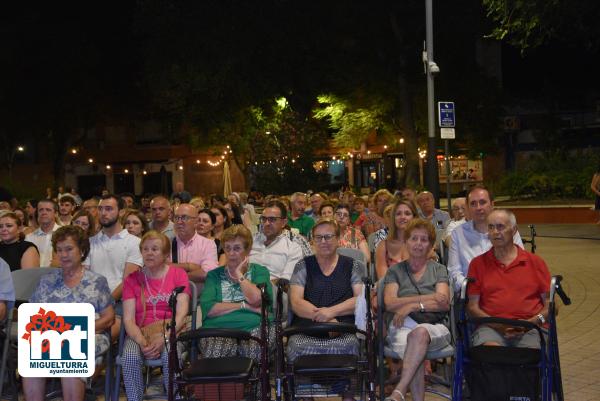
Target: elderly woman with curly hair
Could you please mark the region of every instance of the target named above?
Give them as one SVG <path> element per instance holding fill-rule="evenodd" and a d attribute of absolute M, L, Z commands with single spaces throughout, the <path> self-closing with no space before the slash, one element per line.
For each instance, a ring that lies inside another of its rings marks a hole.
<path fill-rule="evenodd" d="M 90 246 L 88 237 L 80 227 L 72 226 L 63 226 L 54 233 L 52 239 L 52 247 L 57 256 L 60 267 L 41 277 L 40 281 L 29 301 L 33 303 L 91 303 L 96 311 L 95 332 L 96 356 L 106 351 L 111 344 L 107 332 L 113 323 L 115 315 L 113 307 L 113 299 L 106 278 L 83 267 L 82 261 L 89 254 Z M 70 377 L 62 377 L 63 400 L 81 401 L 84 397 L 85 385 L 86 378 Z M 23 384 L 24 396 L 27 401 L 36 400 L 44 400 L 46 378 L 38 377 L 23 377 Z"/>
<path fill-rule="evenodd" d="M 207 274 L 204 288 L 201 295 L 200 304 L 202 309 L 203 327 L 208 328 L 228 328 L 248 331 L 256 336 L 260 336 L 261 311 L 262 299 L 258 284 L 266 284 L 266 292 L 272 300 L 272 287 L 270 283 L 270 274 L 267 268 L 261 265 L 249 262 L 248 258 L 253 242 L 251 232 L 244 225 L 234 225 L 224 231 L 222 238 L 222 244 L 226 257 L 226 264 L 211 271 Z M 220 357 L 235 355 L 237 344 L 235 340 L 221 338 L 201 339 L 201 347 L 205 357 Z M 243 354 L 258 360 L 260 349 L 255 342 L 243 341 L 241 345 Z M 271 305 L 268 304 L 269 316 L 271 316 Z"/>
<path fill-rule="evenodd" d="M 393 196 L 387 189 L 380 189 L 373 196 L 373 201 L 374 205 L 373 210 L 369 210 L 366 214 L 365 220 L 363 226 L 363 232 L 367 237 L 371 234 L 383 228 L 387 227 L 387 223 L 385 219 L 384 212 L 385 208 L 393 200 Z"/>

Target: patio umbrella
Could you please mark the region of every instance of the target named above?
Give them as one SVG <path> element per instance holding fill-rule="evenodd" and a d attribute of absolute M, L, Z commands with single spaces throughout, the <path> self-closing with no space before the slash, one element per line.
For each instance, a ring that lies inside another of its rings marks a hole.
<path fill-rule="evenodd" d="M 225 198 L 232 193 L 232 191 L 231 178 L 229 165 L 227 161 L 224 162 L 223 173 L 223 183 L 224 187 L 223 192 Z"/>

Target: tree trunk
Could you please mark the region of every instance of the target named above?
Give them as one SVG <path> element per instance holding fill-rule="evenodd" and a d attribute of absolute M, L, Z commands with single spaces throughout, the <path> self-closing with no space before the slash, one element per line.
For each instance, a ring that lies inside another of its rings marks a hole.
<path fill-rule="evenodd" d="M 405 170 L 405 185 L 414 188 L 419 184 L 419 167 L 418 144 L 418 135 L 415 129 L 412 101 L 408 84 L 405 75 L 399 72 L 398 77 L 399 98 L 401 114 L 400 119 L 404 134 Z"/>
<path fill-rule="evenodd" d="M 406 56 L 400 53 L 404 48 L 404 38 L 395 14 L 390 13 L 390 23 L 394 36 L 398 43 L 399 60 L 400 68 L 398 74 L 398 97 L 400 112 L 400 118 L 404 139 L 405 175 L 405 185 L 414 188 L 419 184 L 419 167 L 418 144 L 418 135 L 415 129 L 414 118 L 411 93 L 404 70 L 406 63 Z"/>

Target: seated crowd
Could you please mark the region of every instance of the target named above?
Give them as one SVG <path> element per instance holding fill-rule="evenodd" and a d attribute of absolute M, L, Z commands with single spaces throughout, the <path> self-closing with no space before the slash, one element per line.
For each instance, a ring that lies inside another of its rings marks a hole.
<path fill-rule="evenodd" d="M 124 325 L 123 379 L 128 400 L 141 400 L 144 392 L 143 359 L 161 359 L 166 387 L 169 344 L 164 341 L 165 320 L 172 319 L 168 300 L 175 287 L 185 288 L 177 297 L 176 333 L 186 329 L 190 298 L 190 280 L 200 289 L 199 302 L 203 328 L 236 328 L 260 337 L 261 294 L 257 285 L 263 284 L 272 300 L 274 286 L 281 278 L 289 281 L 289 306 L 293 325 L 302 326 L 322 322 L 355 322 L 355 304 L 362 293 L 365 265 L 338 252 L 338 248 L 353 248 L 363 262 L 372 262 L 384 293 L 386 333 L 392 348 L 402 359 L 402 365 L 389 363 L 399 381 L 388 399 L 402 401 L 409 390 L 414 400 L 424 400 L 424 374 L 431 367 L 425 359 L 426 351 L 444 348 L 451 340 L 445 317 L 452 292 L 457 290 L 465 276 L 477 279 L 469 289 L 468 313 L 474 317 L 495 316 L 528 320 L 543 327 L 547 326 L 549 271 L 542 259 L 525 251 L 512 212 L 494 209 L 493 196 L 484 186 L 473 186 L 464 198 L 454 199 L 450 214 L 436 208 L 433 194 L 406 188 L 393 194 L 384 188 L 370 196 L 358 196 L 350 191 L 330 194 L 297 192 L 288 197 L 234 192 L 226 198 L 217 195 L 192 197 L 180 184 L 173 196 L 158 195 L 142 199 L 138 206 L 132 194 L 107 194 L 82 201 L 75 191 L 27 202 L 25 207 L 0 209 L 0 320 L 6 316 L 7 306 L 15 300 L 10 271 L 43 267 L 59 268 L 42 278 L 29 301 L 34 302 L 90 302 L 96 310 L 96 355 L 104 353 Z M 298 334 L 291 337 L 287 345 L 288 358 L 320 353 L 357 354 L 358 342 L 354 335 L 321 338 Z M 475 344 L 540 347 L 533 333 L 509 327 L 482 325 L 474 333 Z M 208 357 L 226 357 L 236 350 L 235 340 L 202 339 L 200 346 Z M 64 399 L 83 400 L 85 379 L 67 378 L 62 380 Z M 44 378 L 23 378 L 26 400 L 44 399 Z M 242 354 L 258 359 L 259 351 L 256 343 L 242 342 Z M 419 312 L 436 312 L 440 320 L 421 321 Z M 439 247 L 448 247 L 447 266 L 440 264 Z M 269 344 L 273 344 L 275 330 L 270 330 Z M 273 314 L 272 305 L 268 305 L 270 319 Z"/>

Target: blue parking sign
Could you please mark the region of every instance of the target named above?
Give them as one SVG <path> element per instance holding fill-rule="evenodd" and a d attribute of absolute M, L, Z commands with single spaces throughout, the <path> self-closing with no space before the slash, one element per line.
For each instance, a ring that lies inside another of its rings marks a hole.
<path fill-rule="evenodd" d="M 454 102 L 438 102 L 438 119 L 440 127 L 455 127 L 455 107 Z"/>

